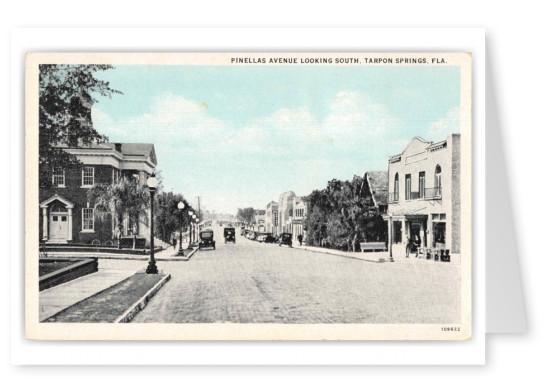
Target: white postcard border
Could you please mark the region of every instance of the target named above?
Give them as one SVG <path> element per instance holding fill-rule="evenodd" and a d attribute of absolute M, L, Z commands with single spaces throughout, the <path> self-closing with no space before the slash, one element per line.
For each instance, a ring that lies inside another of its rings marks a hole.
<path fill-rule="evenodd" d="M 443 30 L 443 32 L 448 34 L 454 31 L 460 43 L 463 38 L 463 43 L 455 47 L 448 41 L 445 46 L 441 43 L 438 47 L 440 50 L 453 51 L 468 51 L 473 52 L 473 75 L 477 88 L 474 89 L 473 102 L 475 106 L 473 118 L 473 136 L 475 139 L 473 143 L 473 158 L 475 170 L 473 181 L 473 200 L 475 211 L 473 214 L 473 231 L 476 235 L 476 240 L 474 241 L 473 268 L 473 289 L 476 293 L 475 296 L 477 300 L 473 302 L 473 318 L 475 321 L 473 324 L 473 341 L 464 342 L 452 342 L 448 349 L 456 350 L 457 345 L 452 349 L 453 344 L 461 344 L 468 345 L 469 349 L 476 345 L 477 356 L 479 364 L 481 356 L 483 362 L 484 326 L 484 312 L 480 313 L 480 309 L 484 307 L 484 300 L 479 299 L 484 297 L 484 289 L 479 287 L 484 284 L 484 271 L 483 262 L 476 262 L 476 260 L 483 260 L 483 256 L 484 252 L 479 250 L 483 247 L 483 228 L 480 229 L 480 219 L 483 219 L 484 197 L 480 198 L 480 191 L 483 195 L 484 185 L 484 177 L 482 169 L 484 162 L 484 135 L 482 131 L 476 132 L 477 129 L 484 129 L 483 122 L 484 115 L 483 82 L 484 47 L 483 34 L 483 30 L 469 29 L 467 30 Z M 344 360 L 334 353 L 319 356 L 319 355 L 304 354 L 304 349 L 300 349 L 301 353 L 299 356 L 289 352 L 294 351 L 294 345 L 288 345 L 291 343 L 282 343 L 287 347 L 283 351 L 276 349 L 280 354 L 265 356 L 266 352 L 266 348 L 256 352 L 252 356 L 246 357 L 241 357 L 241 360 L 236 362 L 235 357 L 228 361 L 227 353 L 221 355 L 219 354 L 210 358 L 212 364 L 235 363 L 251 364 L 254 363 L 268 363 L 272 364 L 281 363 L 319 363 L 320 360 L 327 360 L 322 363 L 364 363 L 379 364 L 396 363 L 396 359 L 401 360 L 397 363 L 420 363 L 419 353 L 411 355 L 411 351 L 424 350 L 427 348 L 434 346 L 435 342 L 421 342 L 425 345 L 418 345 L 421 343 L 406 342 L 403 348 L 410 354 L 398 353 L 394 353 L 389 356 L 380 351 L 378 343 L 375 350 L 373 345 L 359 356 L 359 352 L 351 356 L 349 354 Z M 427 30 L 423 29 L 406 30 L 402 29 L 378 29 L 374 30 L 360 30 L 364 38 L 364 42 L 361 50 L 356 46 L 339 47 L 340 50 L 354 51 L 376 51 L 377 47 L 385 46 L 385 52 L 390 48 L 394 51 L 398 46 L 400 51 L 431 51 L 436 49 L 431 46 L 424 43 L 429 42 L 441 41 L 435 37 L 442 38 L 440 30 L 436 31 L 432 29 Z M 203 37 L 205 37 L 205 32 L 211 33 L 206 35 L 211 40 L 203 39 L 202 48 L 210 51 L 219 50 L 252 51 L 261 48 L 266 51 L 274 51 L 279 50 L 278 47 L 273 47 L 265 42 L 278 42 L 281 46 L 281 35 L 283 32 L 289 42 L 285 49 L 294 51 L 305 50 L 300 45 L 302 40 L 297 40 L 295 34 L 302 32 L 304 36 L 305 30 L 295 30 L 259 29 L 257 34 L 250 34 L 250 30 L 245 29 L 252 41 L 256 41 L 259 34 L 264 36 L 267 40 L 267 35 L 271 35 L 271 40 L 264 41 L 261 46 L 255 46 L 252 42 L 244 47 L 234 48 L 231 47 L 231 42 L 244 42 L 239 40 L 227 39 L 223 40 L 227 42 L 226 46 L 220 43 L 218 34 L 221 30 L 206 30 L 200 29 Z M 24 52 L 26 51 L 35 50 L 45 51 L 46 46 L 52 50 L 60 50 L 59 46 L 64 44 L 58 41 L 55 48 L 46 40 L 42 45 L 40 49 L 31 46 L 28 42 L 36 42 L 37 36 L 28 35 L 31 31 L 27 30 L 17 30 L 12 48 L 12 57 L 13 71 L 18 74 L 24 69 L 20 67 L 21 61 L 21 52 L 16 51 L 17 47 Z M 101 38 L 102 34 L 98 34 L 98 30 L 89 31 L 87 30 L 78 30 L 78 34 L 68 34 L 64 29 L 64 38 L 81 36 L 75 41 L 86 42 L 88 43 L 79 47 L 72 44 L 66 43 L 65 49 L 69 48 L 74 51 L 78 47 L 78 51 L 86 50 L 87 47 L 94 47 L 92 42 L 98 42 Z M 246 343 L 242 345 L 238 345 L 234 342 L 232 343 L 219 343 L 222 345 L 218 345 L 211 343 L 206 343 L 209 349 L 206 350 L 219 349 L 226 350 L 228 346 L 241 351 L 243 347 L 254 347 L 263 345 L 272 347 L 274 343 Z M 178 41 L 178 45 L 167 47 L 167 40 L 159 39 L 159 42 L 163 42 L 163 51 L 172 50 L 190 50 L 198 42 Z M 178 356 L 166 355 L 163 358 L 171 357 L 176 360 L 165 363 L 176 363 L 197 364 L 206 363 L 199 359 L 202 355 L 191 357 L 186 353 L 187 358 Z M 397 45 L 404 33 L 411 39 L 411 34 L 418 35 L 416 42 L 424 42 L 423 46 L 414 49 L 409 46 L 401 46 Z M 136 356 L 129 354 L 123 363 L 142 363 L 152 364 L 150 354 Z M 158 38 L 166 37 L 172 30 L 139 30 L 133 31 L 134 39 L 136 37 L 135 33 L 143 35 L 147 34 L 149 39 L 151 33 L 156 32 Z M 342 30 L 328 29 L 323 31 L 330 33 L 333 38 L 335 33 L 340 31 L 342 36 L 342 42 L 351 43 L 350 39 L 346 39 L 347 34 L 354 33 L 348 29 Z M 49 348 L 56 342 L 39 343 L 30 341 L 24 341 L 25 349 L 36 350 L 36 344 L 41 345 L 44 351 L 45 345 Z M 223 34 L 224 37 L 238 36 L 246 32 L 241 29 L 229 29 L 227 33 Z M 116 42 L 126 47 L 125 51 L 134 49 L 136 42 L 143 42 L 137 39 L 133 46 L 130 42 L 122 43 L 120 39 Z M 21 282 L 20 276 L 14 278 L 13 274 L 20 270 L 17 265 L 12 265 L 12 282 Z M 342 349 L 343 344 L 337 345 L 325 343 L 321 342 L 323 349 L 338 347 L 337 350 Z M 174 350 L 172 349 L 166 349 L 167 343 L 156 346 L 151 346 L 155 343 L 147 343 L 147 348 L 161 348 L 165 350 Z M 16 122 L 17 116 L 13 114 L 12 121 L 12 129 L 23 128 Z M 106 41 L 101 43 L 106 50 L 122 50 L 121 47 L 112 47 L 112 45 L 105 45 Z M 454 357 L 449 357 L 449 363 L 453 362 L 457 363 L 461 362 L 458 355 L 451 355 Z M 326 46 L 322 47 L 314 47 L 307 51 L 328 51 Z M 92 349 L 94 352 L 93 356 L 87 355 L 86 363 L 93 358 L 98 358 L 96 349 Z M 186 352 L 193 344 L 194 348 L 198 344 L 206 344 L 199 342 L 194 342 L 191 344 L 186 345 Z M 21 94 L 23 90 L 17 91 L 12 84 L 12 97 L 18 93 Z M 114 31 L 112 30 L 99 30 L 108 36 Z M 68 345 L 67 343 L 63 344 L 64 348 L 68 346 L 72 348 L 77 342 L 72 342 Z M 397 347 L 404 343 L 394 342 L 388 346 Z M 386 353 L 396 350 L 387 346 L 383 352 Z M 89 35 L 93 34 L 94 39 L 88 41 L 84 35 Z M 46 34 L 39 34 L 41 38 L 53 32 L 51 30 L 46 30 Z M 449 342 L 437 342 L 438 347 L 449 344 Z M 16 326 L 11 329 L 17 331 L 18 337 L 21 329 Z M 132 342 L 132 348 L 143 343 Z M 12 290 L 12 299 L 16 296 L 18 292 Z M 190 30 L 185 30 L 186 34 L 182 34 L 183 31 L 177 30 L 183 36 L 190 32 Z M 13 313 L 17 313 L 17 308 L 12 305 L 12 309 Z M 14 83 L 22 79 L 22 77 L 12 79 Z M 313 361 L 304 360 L 305 356 L 315 360 Z M 106 359 L 105 355 L 101 355 L 103 364 Z M 175 345 L 181 346 L 181 343 L 171 343 L 170 346 Z M 287 354 L 290 353 L 285 360 L 280 359 Z M 72 363 L 76 363 L 74 355 L 71 359 Z M 349 360 L 353 357 L 360 360 L 358 361 Z M 18 284 L 14 283 L 11 288 L 14 289 Z M 12 253 L 11 260 L 17 259 Z M 159 363 L 157 355 L 154 363 Z M 104 346 L 111 343 L 101 343 L 100 345 Z M 482 349 L 480 349 L 480 338 L 482 341 Z M 319 343 L 311 342 L 308 346 Z M 150 50 L 144 47 L 141 51 Z M 63 363 L 63 358 L 59 356 L 59 358 Z M 113 357 L 111 357 L 106 360 L 111 361 Z M 466 349 L 457 349 L 462 352 Z M 19 102 L 23 102 L 20 96 Z M 12 186 L 13 190 L 18 186 Z M 418 346 L 424 347 L 418 350 Z M 216 42 L 215 47 L 211 46 Z M 414 358 L 416 358 L 412 361 L 407 361 Z M 430 40 L 428 34 L 430 30 Z M 475 59 L 475 54 L 479 56 Z M 482 220 L 482 226 L 485 224 Z M 36 33 L 36 29 L 32 31 Z M 19 100 L 11 100 L 16 102 Z M 22 292 L 22 288 L 18 293 Z M 12 316 L 12 323 L 14 319 Z M 51 356 L 49 358 L 51 362 Z"/>

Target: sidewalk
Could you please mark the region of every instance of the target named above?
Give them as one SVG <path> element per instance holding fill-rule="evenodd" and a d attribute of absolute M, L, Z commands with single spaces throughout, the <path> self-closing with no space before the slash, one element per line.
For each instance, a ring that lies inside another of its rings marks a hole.
<path fill-rule="evenodd" d="M 104 290 L 81 301 L 49 318 L 46 322 L 77 323 L 117 323 L 130 321 L 147 303 L 156 293 L 170 278 L 170 274 L 147 274 L 143 272 L 138 272 L 126 279 Z"/>
<path fill-rule="evenodd" d="M 302 245 L 304 246 L 293 246 L 293 248 L 314 252 L 339 256 L 377 263 L 384 262 L 389 262 L 389 251 L 369 252 L 349 252 L 326 248 L 317 247 Z M 406 258 L 405 250 L 400 247 L 402 246 L 393 246 L 393 258 L 394 262 L 402 263 L 409 262 L 419 262 L 423 261 L 428 262 L 434 262 L 433 258 L 429 260 L 425 257 L 421 255 L 417 258 L 413 254 Z"/>
<path fill-rule="evenodd" d="M 43 321 L 62 310 L 71 306 L 89 297 L 114 285 L 131 276 L 140 270 L 144 269 L 146 265 L 141 262 L 133 262 L 115 263 L 110 260 L 99 260 L 99 265 L 98 272 L 87 275 L 57 286 L 50 288 L 39 293 L 39 321 Z"/>
<path fill-rule="evenodd" d="M 99 259 L 114 259 L 137 260 L 146 262 L 150 259 L 149 255 L 126 254 L 110 253 L 64 252 L 59 252 L 49 251 L 46 257 L 53 258 L 59 258 L 57 257 L 65 258 L 76 257 L 80 258 L 91 257 L 96 257 Z M 155 260 L 171 260 L 175 261 L 184 260 L 188 260 L 191 255 L 193 255 L 191 250 L 184 248 L 184 257 L 177 256 L 178 248 L 174 249 L 172 246 L 159 252 L 155 253 Z"/>
<path fill-rule="evenodd" d="M 162 260 L 183 261 L 181 260 L 187 261 L 194 253 L 197 249 L 190 250 L 184 247 L 184 256 L 178 256 L 178 252 L 179 246 L 176 246 L 175 250 L 172 246 L 162 251 L 155 254 L 155 259 Z M 149 257 L 146 258 L 149 259 Z"/>

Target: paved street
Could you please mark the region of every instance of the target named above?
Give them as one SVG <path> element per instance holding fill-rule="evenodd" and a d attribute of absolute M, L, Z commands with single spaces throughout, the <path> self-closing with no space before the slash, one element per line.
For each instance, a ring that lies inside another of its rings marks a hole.
<path fill-rule="evenodd" d="M 422 260 L 404 263 L 375 263 L 250 241 L 238 235 L 236 244 L 224 244 L 221 227 L 215 226 L 216 250 L 199 251 L 189 262 L 161 262 L 159 267 L 173 277 L 136 317 L 133 322 L 204 323 L 218 322 L 251 323 L 451 323 L 459 320 L 459 265 Z"/>

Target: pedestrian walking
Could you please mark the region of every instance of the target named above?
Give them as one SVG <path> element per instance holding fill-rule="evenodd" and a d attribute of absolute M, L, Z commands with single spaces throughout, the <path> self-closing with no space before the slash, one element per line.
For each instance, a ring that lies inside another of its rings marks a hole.
<path fill-rule="evenodd" d="M 299 245 L 302 246 L 303 236 L 304 235 L 300 234 L 297 236 L 298 242 L 299 240 Z"/>
<path fill-rule="evenodd" d="M 177 243 L 177 239 L 175 234 L 171 235 L 173 236 L 172 241 L 173 247 L 175 250 Z"/>

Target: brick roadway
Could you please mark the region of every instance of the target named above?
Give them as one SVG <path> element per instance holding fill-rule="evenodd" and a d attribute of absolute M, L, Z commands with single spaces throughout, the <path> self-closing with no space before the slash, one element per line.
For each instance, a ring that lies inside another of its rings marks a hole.
<path fill-rule="evenodd" d="M 238 234 L 236 244 L 224 244 L 221 227 L 215 226 L 216 251 L 199 251 L 189 262 L 160 262 L 159 267 L 173 276 L 132 322 L 205 323 L 218 322 L 249 323 L 453 323 L 459 321 L 460 307 L 460 291 L 459 264 L 434 262 L 427 260 L 403 263 L 375 263 L 249 241 Z"/>

